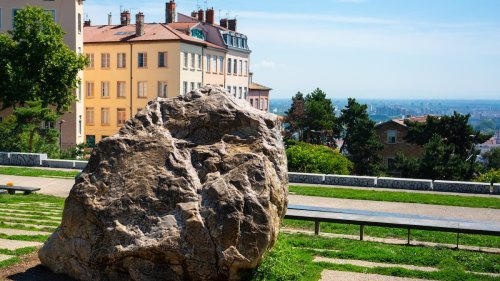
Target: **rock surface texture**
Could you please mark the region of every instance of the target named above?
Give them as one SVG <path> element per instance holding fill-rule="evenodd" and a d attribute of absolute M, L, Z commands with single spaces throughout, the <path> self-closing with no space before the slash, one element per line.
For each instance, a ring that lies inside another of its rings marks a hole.
<path fill-rule="evenodd" d="M 287 205 L 287 173 L 286 156 L 274 115 L 260 112 L 243 101 L 233 99 L 222 88 L 206 87 L 180 97 L 154 100 L 123 127 L 118 134 L 101 141 L 93 151 L 88 165 L 78 177 L 66 201 L 61 225 L 39 252 L 41 262 L 57 273 L 64 273 L 81 280 L 239 280 L 242 272 L 258 265 L 266 251 L 272 247 L 278 235 L 280 223 L 285 214 Z"/>

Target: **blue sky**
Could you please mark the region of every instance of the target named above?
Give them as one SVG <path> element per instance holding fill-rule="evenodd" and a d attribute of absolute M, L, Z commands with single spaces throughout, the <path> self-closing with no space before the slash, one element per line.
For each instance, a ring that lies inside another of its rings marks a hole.
<path fill-rule="evenodd" d="M 257 0 L 247 1 L 225 0 L 212 0 L 206 2 L 216 10 L 218 20 L 220 14 L 238 18 L 238 30 L 249 36 L 249 45 L 253 52 L 251 67 L 254 74 L 254 81 L 273 88 L 273 98 L 287 98 L 299 91 L 307 93 L 317 87 L 325 90 L 330 97 L 339 98 L 353 97 L 363 98 L 424 99 L 500 99 L 500 0 L 322 0 L 308 1 L 286 0 Z M 134 14 L 140 11 L 145 13 L 147 22 L 163 22 L 165 1 L 151 0 L 134 1 L 86 0 L 85 4 L 86 14 L 95 25 L 107 23 L 107 13 L 112 12 L 115 24 L 119 19 L 120 5 Z M 205 7 L 205 1 L 176 0 L 178 12 L 188 13 L 199 5 Z"/>

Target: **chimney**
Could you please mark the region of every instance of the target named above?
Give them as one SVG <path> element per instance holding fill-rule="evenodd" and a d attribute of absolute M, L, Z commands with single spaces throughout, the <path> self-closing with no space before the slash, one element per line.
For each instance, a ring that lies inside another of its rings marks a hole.
<path fill-rule="evenodd" d="M 228 19 L 220 19 L 220 26 L 225 27 L 223 28 L 228 28 Z"/>
<path fill-rule="evenodd" d="M 215 13 L 213 8 L 211 8 L 206 10 L 206 23 L 211 24 L 213 25 L 215 21 L 214 22 L 215 18 Z"/>
<path fill-rule="evenodd" d="M 120 16 L 121 25 L 129 25 L 131 20 L 131 16 L 129 11 L 125 10 L 121 12 L 121 18 Z"/>
<path fill-rule="evenodd" d="M 197 11 L 192 11 L 191 14 L 192 19 L 193 18 L 197 18 L 198 16 L 198 15 Z"/>
<path fill-rule="evenodd" d="M 91 20 L 89 19 L 87 20 L 85 20 L 84 23 L 84 27 L 87 27 L 91 26 Z"/>
<path fill-rule="evenodd" d="M 140 36 L 144 35 L 144 14 L 141 12 L 139 12 L 136 16 L 136 36 Z"/>
<path fill-rule="evenodd" d="M 176 5 L 174 1 L 175 0 L 171 0 L 171 1 L 166 3 L 166 14 L 165 21 L 167 24 L 175 22 L 175 13 Z"/>
<path fill-rule="evenodd" d="M 204 11 L 201 9 L 200 9 L 197 14 L 198 21 L 203 22 L 204 22 Z"/>
<path fill-rule="evenodd" d="M 232 20 L 228 20 L 228 26 L 227 28 L 231 30 L 236 32 L 237 26 L 237 20 L 235 19 L 230 19 Z"/>
<path fill-rule="evenodd" d="M 112 25 L 112 13 L 109 13 L 108 16 L 108 25 Z"/>

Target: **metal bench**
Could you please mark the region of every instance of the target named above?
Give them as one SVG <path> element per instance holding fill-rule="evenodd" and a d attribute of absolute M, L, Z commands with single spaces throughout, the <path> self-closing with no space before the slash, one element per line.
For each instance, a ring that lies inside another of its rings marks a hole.
<path fill-rule="evenodd" d="M 315 207 L 298 205 L 289 205 L 285 218 L 298 220 L 315 221 L 315 235 L 319 235 L 321 222 L 327 222 L 360 225 L 360 240 L 364 240 L 364 226 L 373 226 L 399 228 L 408 229 L 408 244 L 410 244 L 411 229 L 450 232 L 457 233 L 457 248 L 458 248 L 460 233 L 500 236 L 500 223 L 455 219 L 394 213 L 375 212 L 356 210 Z"/>
<path fill-rule="evenodd" d="M 8 191 L 9 194 L 14 195 L 16 191 L 20 191 L 24 192 L 25 195 L 28 195 L 32 193 L 40 190 L 40 188 L 29 187 L 13 186 L 0 185 L 0 190 L 4 190 Z"/>

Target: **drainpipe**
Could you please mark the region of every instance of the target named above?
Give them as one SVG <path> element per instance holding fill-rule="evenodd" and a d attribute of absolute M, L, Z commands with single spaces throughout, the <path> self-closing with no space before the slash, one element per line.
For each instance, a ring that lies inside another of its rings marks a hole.
<path fill-rule="evenodd" d="M 129 43 L 130 47 L 130 118 L 134 117 L 133 116 L 132 114 L 133 102 L 133 47 L 132 43 Z"/>

